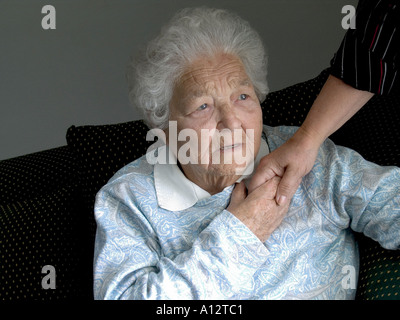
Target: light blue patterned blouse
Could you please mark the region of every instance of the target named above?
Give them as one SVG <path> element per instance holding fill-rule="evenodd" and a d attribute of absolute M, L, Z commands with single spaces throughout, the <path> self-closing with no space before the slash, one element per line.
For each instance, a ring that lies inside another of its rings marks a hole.
<path fill-rule="evenodd" d="M 94 299 L 353 299 L 355 295 L 354 286 L 348 284 L 349 270 L 358 270 L 359 264 L 357 247 L 352 230 L 360 232 L 378 241 L 385 248 L 398 249 L 400 244 L 400 169 L 396 167 L 382 167 L 366 161 L 357 153 L 349 149 L 337 146 L 328 140 L 322 145 L 313 169 L 303 180 L 292 200 L 287 216 L 266 242 L 262 243 L 242 222 L 225 209 L 229 203 L 233 186 L 228 187 L 218 194 L 211 196 L 185 178 L 176 165 L 170 165 L 173 179 L 168 182 L 168 169 L 156 174 L 158 166 L 147 163 L 145 156 L 125 166 L 100 190 L 96 198 L 95 215 L 97 226 L 94 266 Z M 272 151 L 294 134 L 296 127 L 279 127 L 273 128 L 264 126 L 268 147 Z M 164 209 L 178 200 L 183 197 L 189 201 L 176 210 Z"/>

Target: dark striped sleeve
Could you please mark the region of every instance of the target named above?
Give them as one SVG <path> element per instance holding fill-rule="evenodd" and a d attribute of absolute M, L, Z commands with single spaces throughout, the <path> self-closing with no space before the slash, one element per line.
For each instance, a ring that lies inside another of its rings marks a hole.
<path fill-rule="evenodd" d="M 400 4 L 395 0 L 360 0 L 357 10 L 356 17 L 356 28 L 348 30 L 338 50 L 331 61 L 331 74 L 336 77 L 341 79 L 346 83 L 358 89 L 372 92 L 379 95 L 387 94 L 393 91 L 400 92 L 400 75 L 398 75 L 400 43 Z"/>

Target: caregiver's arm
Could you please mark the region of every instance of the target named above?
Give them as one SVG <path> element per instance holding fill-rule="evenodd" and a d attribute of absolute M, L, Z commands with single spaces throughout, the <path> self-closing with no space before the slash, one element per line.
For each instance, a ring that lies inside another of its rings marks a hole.
<path fill-rule="evenodd" d="M 334 76 L 330 75 L 312 106 L 303 124 L 293 136 L 285 143 L 280 147 L 269 154 L 262 159 L 249 186 L 249 193 L 265 182 L 276 176 L 282 177 L 278 187 L 276 198 L 277 203 L 281 205 L 290 200 L 293 195 L 296 191 L 303 177 L 310 171 L 314 164 L 319 148 L 326 138 L 337 130 L 353 116 L 356 112 L 360 110 L 373 95 L 372 93 L 355 89 Z"/>

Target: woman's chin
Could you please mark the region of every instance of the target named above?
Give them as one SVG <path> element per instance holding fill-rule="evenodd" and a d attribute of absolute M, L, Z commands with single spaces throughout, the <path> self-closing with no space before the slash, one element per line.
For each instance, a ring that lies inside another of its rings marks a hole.
<path fill-rule="evenodd" d="M 214 176 L 227 177 L 231 176 L 233 178 L 237 178 L 237 176 L 241 176 L 244 172 L 246 168 L 246 163 L 240 164 L 234 164 L 236 163 L 230 164 L 225 164 L 221 163 L 223 164 L 214 164 L 209 166 L 208 168 L 208 172 Z"/>

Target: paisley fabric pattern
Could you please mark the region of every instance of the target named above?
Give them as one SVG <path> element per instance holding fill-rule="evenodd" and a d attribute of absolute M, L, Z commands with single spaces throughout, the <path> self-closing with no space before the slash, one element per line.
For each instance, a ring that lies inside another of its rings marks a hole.
<path fill-rule="evenodd" d="M 327 140 L 321 148 L 316 162 L 312 170 L 303 180 L 292 201 L 287 215 L 281 224 L 265 243 L 261 243 L 247 227 L 227 210 L 233 186 L 227 188 L 220 193 L 199 201 L 189 209 L 178 211 L 169 211 L 158 207 L 154 181 L 154 166 L 147 163 L 144 156 L 122 168 L 100 191 L 96 196 L 95 215 L 97 226 L 94 266 L 94 295 L 96 299 L 354 299 L 356 289 L 345 285 L 348 267 L 353 268 L 358 273 L 358 251 L 353 232 L 362 232 L 380 243 L 385 248 L 398 250 L 400 243 L 400 169 L 396 167 L 382 167 L 366 161 L 354 151 L 338 146 Z M 296 127 L 270 127 L 264 126 L 270 151 L 274 150 L 295 132 Z"/>

